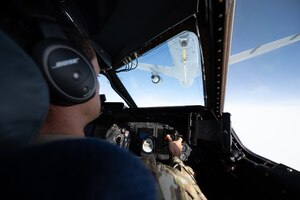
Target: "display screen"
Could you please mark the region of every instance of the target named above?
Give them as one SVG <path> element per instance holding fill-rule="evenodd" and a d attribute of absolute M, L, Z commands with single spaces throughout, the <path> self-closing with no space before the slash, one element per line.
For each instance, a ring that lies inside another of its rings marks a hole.
<path fill-rule="evenodd" d="M 149 136 L 153 136 L 153 128 L 137 128 L 137 132 L 139 136 L 141 139 L 145 139 Z"/>

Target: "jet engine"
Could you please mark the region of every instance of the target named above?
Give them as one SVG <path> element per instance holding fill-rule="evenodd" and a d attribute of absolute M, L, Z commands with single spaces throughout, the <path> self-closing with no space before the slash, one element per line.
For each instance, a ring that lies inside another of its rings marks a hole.
<path fill-rule="evenodd" d="M 161 77 L 157 74 L 156 75 L 152 74 L 151 77 L 152 82 L 155 84 L 159 83 L 161 81 Z"/>

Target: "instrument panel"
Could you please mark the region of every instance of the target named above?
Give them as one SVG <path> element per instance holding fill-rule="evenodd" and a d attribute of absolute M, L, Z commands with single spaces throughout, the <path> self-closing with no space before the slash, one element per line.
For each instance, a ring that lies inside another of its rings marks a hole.
<path fill-rule="evenodd" d="M 170 134 L 173 140 L 177 140 L 178 134 L 176 130 L 172 127 L 166 124 L 151 122 L 127 122 L 126 127 L 120 127 L 116 124 L 114 124 L 107 130 L 105 138 L 109 142 L 117 145 L 133 152 L 139 156 L 142 153 L 150 154 L 154 154 L 158 160 L 166 160 L 170 159 L 168 147 L 168 141 L 165 140 L 165 135 Z M 186 142 L 182 142 L 182 153 L 180 159 L 187 162 L 192 150 L 190 146 Z"/>
<path fill-rule="evenodd" d="M 182 146 L 183 144 L 182 154 L 180 158 L 190 164 L 194 164 L 198 158 L 195 157 L 197 149 L 197 139 L 200 135 L 197 134 L 200 133 L 205 132 L 206 129 L 200 129 L 201 124 L 199 124 L 205 116 L 206 112 L 202 106 L 167 107 L 149 108 L 126 108 L 123 103 L 115 102 L 103 102 L 101 105 L 102 113 L 98 119 L 93 122 L 93 128 L 89 128 L 88 136 L 100 138 L 117 145 L 122 148 L 132 152 L 139 157 L 143 153 L 153 154 L 158 161 L 164 161 L 168 162 L 170 158 L 169 153 L 168 141 L 165 140 L 165 135 L 170 134 L 174 141 L 179 135 L 183 140 Z"/>

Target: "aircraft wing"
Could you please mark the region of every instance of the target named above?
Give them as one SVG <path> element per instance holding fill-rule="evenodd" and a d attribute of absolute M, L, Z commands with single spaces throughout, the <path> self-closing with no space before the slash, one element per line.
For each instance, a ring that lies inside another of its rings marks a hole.
<path fill-rule="evenodd" d="M 229 61 L 229 65 L 234 64 L 253 57 L 269 52 L 282 47 L 296 42 L 300 40 L 300 33 L 299 33 L 292 35 L 275 41 L 262 45 L 258 46 L 258 47 L 241 52 L 237 54 L 231 55 Z"/>
<path fill-rule="evenodd" d="M 165 66 L 152 64 L 144 63 L 139 63 L 137 69 L 139 69 L 151 72 L 153 76 L 154 75 L 163 74 L 169 76 L 173 76 L 174 78 L 174 68 L 171 66 Z"/>

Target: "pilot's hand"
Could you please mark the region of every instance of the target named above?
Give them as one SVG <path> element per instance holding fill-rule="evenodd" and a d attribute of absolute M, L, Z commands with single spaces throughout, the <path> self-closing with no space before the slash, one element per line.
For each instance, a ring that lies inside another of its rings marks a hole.
<path fill-rule="evenodd" d="M 165 140 L 169 142 L 169 150 L 171 157 L 177 156 L 175 157 L 180 157 L 182 153 L 182 139 L 180 136 L 178 140 L 174 141 L 172 139 L 170 135 L 168 135 L 170 134 L 166 135 Z"/>

